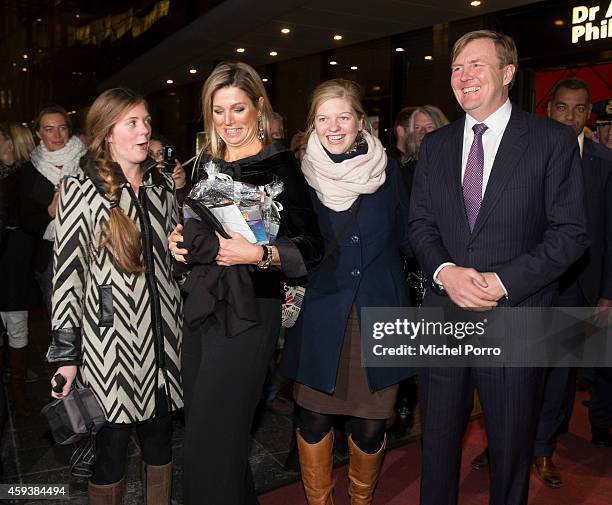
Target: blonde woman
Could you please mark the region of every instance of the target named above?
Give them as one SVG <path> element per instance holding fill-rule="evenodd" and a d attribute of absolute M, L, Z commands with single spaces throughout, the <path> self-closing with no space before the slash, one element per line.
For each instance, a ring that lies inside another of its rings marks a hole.
<path fill-rule="evenodd" d="M 0 251 L 0 316 L 8 336 L 7 346 L 0 340 L 0 372 L 4 363 L 4 352 L 7 347 L 11 372 L 10 388 L 15 405 L 15 411 L 18 416 L 29 416 L 32 412 L 31 403 L 26 394 L 26 379 L 29 356 L 28 311 L 38 305 L 37 289 L 34 277 L 34 256 L 36 248 L 36 238 L 23 230 L 24 218 L 19 211 L 21 201 L 30 188 L 21 182 L 24 165 L 28 162 L 30 154 L 34 148 L 34 140 L 28 128 L 15 123 L 2 123 L 0 127 L 0 177 L 5 187 L 8 210 L 8 217 L 5 223 L 6 229 L 5 241 Z"/>
<path fill-rule="evenodd" d="M 311 99 L 307 124 L 309 135 L 306 151 L 301 167 L 310 188 L 313 204 L 325 242 L 327 258 L 311 272 L 300 315 L 295 326 L 287 331 L 281 373 L 295 381 L 294 398 L 300 407 L 299 426 L 297 437 L 302 479 L 309 505 L 329 505 L 333 503 L 333 424 L 337 415 L 349 416 L 351 424 L 349 472 L 351 505 L 370 505 L 378 478 L 386 445 L 385 425 L 393 410 L 399 382 L 416 372 L 407 368 L 374 368 L 361 366 L 360 314 L 363 307 L 399 307 L 409 305 L 400 262 L 400 251 L 410 252 L 407 230 L 408 196 L 395 160 L 388 158 L 380 141 L 364 129 L 366 116 L 357 83 L 342 79 L 334 79 L 320 84 L 314 91 Z"/>
<path fill-rule="evenodd" d="M 277 199 L 283 206 L 278 236 L 273 245 L 260 246 L 250 243 L 240 234 L 230 230 L 230 240 L 211 235 L 202 240 L 199 249 L 190 237 L 189 222 L 170 236 L 170 247 L 178 261 L 187 261 L 191 271 L 183 289 L 188 292 L 185 304 L 185 345 L 183 357 L 183 371 L 186 409 L 185 458 L 183 474 L 184 504 L 239 505 L 257 503 L 248 461 L 251 424 L 280 329 L 282 289 L 281 280 L 303 278 L 311 265 L 317 262 L 322 254 L 322 242 L 305 181 L 290 150 L 272 141 L 270 130 L 272 111 L 263 83 L 254 69 L 243 63 L 219 63 L 205 82 L 202 92 L 204 127 L 209 134 L 203 161 L 216 163 L 223 172 L 242 182 L 264 186 L 276 179 L 282 180 L 284 187 Z M 206 303 L 192 288 L 201 271 L 208 280 L 213 275 L 225 278 L 238 272 L 244 273 L 240 287 L 231 293 L 242 298 L 237 310 L 250 312 L 249 326 L 242 331 L 233 332 L 230 323 L 236 317 L 225 307 L 230 298 L 224 297 L 217 303 Z"/>
<path fill-rule="evenodd" d="M 153 160 L 147 157 L 151 119 L 144 99 L 130 90 L 117 88 L 102 93 L 94 102 L 87 115 L 88 153 L 81 163 L 82 171 L 63 180 L 57 214 L 54 258 L 52 340 L 47 356 L 67 381 L 61 393 L 51 392 L 56 398 L 67 394 L 74 380 L 92 389 L 104 410 L 107 423 L 97 435 L 94 469 L 88 488 L 90 505 L 120 504 L 123 493 L 127 445 L 133 428 L 140 442 L 143 460 L 143 489 L 146 505 L 170 505 L 172 468 L 171 459 L 171 413 L 183 406 L 180 377 L 181 329 L 181 300 L 178 288 L 171 275 L 171 260 L 166 238 L 178 221 L 174 184 L 171 177 L 158 171 Z"/>

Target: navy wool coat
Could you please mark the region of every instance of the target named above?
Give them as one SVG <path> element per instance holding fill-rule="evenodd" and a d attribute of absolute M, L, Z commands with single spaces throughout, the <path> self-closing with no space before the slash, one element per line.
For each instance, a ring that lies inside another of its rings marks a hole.
<path fill-rule="evenodd" d="M 395 161 L 389 159 L 386 169 L 386 182 L 373 194 L 363 195 L 357 215 L 332 254 L 309 274 L 309 279 L 300 315 L 294 327 L 287 331 L 281 373 L 298 382 L 328 393 L 334 392 L 345 329 L 352 306 L 356 306 L 359 316 L 363 307 L 398 307 L 410 305 L 400 260 L 400 250 L 411 256 L 407 231 L 409 202 L 409 196 Z M 311 188 L 311 196 L 326 249 L 329 250 L 338 232 L 349 219 L 351 211 L 336 212 L 324 206 Z M 413 369 L 368 367 L 366 371 L 370 390 L 375 391 L 397 383 L 417 372 Z"/>

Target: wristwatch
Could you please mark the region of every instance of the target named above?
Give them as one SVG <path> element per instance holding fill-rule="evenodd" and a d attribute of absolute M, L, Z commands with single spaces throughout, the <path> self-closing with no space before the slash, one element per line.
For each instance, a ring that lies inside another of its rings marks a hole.
<path fill-rule="evenodd" d="M 272 261 L 273 257 L 273 251 L 272 247 L 267 245 L 262 246 L 264 252 L 262 257 L 260 261 L 256 263 L 256 267 L 262 270 L 267 269 L 270 265 Z"/>

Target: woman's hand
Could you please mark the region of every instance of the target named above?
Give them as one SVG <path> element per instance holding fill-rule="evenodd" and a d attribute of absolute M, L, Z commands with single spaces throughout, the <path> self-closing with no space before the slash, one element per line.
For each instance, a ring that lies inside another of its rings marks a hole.
<path fill-rule="evenodd" d="M 216 232 L 219 242 L 219 249 L 217 257 L 215 259 L 218 266 L 230 266 L 240 264 L 256 264 L 263 258 L 263 250 L 262 246 L 251 243 L 239 233 L 226 229 L 231 238 L 226 240 Z"/>
<path fill-rule="evenodd" d="M 175 183 L 177 189 L 183 188 L 186 184 L 186 173 L 179 161 L 175 159 L 176 165 L 171 175 Z"/>
<path fill-rule="evenodd" d="M 185 249 L 179 248 L 177 244 L 183 242 L 183 238 L 182 234 L 183 226 L 180 224 L 178 224 L 168 238 L 169 244 L 169 249 L 174 259 L 178 261 L 186 264 L 187 262 L 185 256 L 190 252 Z"/>
<path fill-rule="evenodd" d="M 59 203 L 60 194 L 59 190 L 56 189 L 54 193 L 53 198 L 47 209 L 48 211 L 49 216 L 53 219 L 55 219 L 57 211 L 58 201 Z"/>
<path fill-rule="evenodd" d="M 51 391 L 51 397 L 58 399 L 63 397 L 68 394 L 76 377 L 77 373 L 78 367 L 74 365 L 70 365 L 68 366 L 63 366 L 59 367 L 56 373 L 58 373 L 62 375 L 66 381 L 61 393 L 58 393 L 52 390 Z M 52 387 L 56 386 L 55 378 L 52 378 L 50 382 Z"/>

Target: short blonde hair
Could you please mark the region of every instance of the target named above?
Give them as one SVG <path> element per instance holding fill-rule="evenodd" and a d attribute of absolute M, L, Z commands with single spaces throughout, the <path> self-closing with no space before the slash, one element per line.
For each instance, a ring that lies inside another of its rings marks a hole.
<path fill-rule="evenodd" d="M 261 111 L 261 118 L 264 135 L 262 143 L 265 147 L 271 143 L 270 123 L 273 113 L 264 85 L 258 73 L 248 64 L 241 62 L 222 62 L 216 66 L 203 85 L 201 95 L 204 125 L 206 137 L 202 151 L 210 153 L 214 158 L 223 158 L 225 154 L 225 143 L 215 130 L 212 111 L 214 94 L 220 89 L 230 87 L 236 87 L 242 90 L 252 102 L 254 107 L 258 108 L 259 100 L 263 97 L 263 105 Z"/>
<path fill-rule="evenodd" d="M 361 101 L 361 90 L 358 84 L 353 81 L 344 79 L 331 79 L 320 84 L 316 87 L 311 96 L 306 128 L 309 135 L 314 129 L 314 125 L 317 108 L 326 101 L 335 98 L 343 98 L 347 99 L 356 113 L 359 120 L 366 121 L 366 114 Z"/>
<path fill-rule="evenodd" d="M 477 30 L 465 34 L 457 40 L 453 46 L 451 53 L 451 64 L 465 47 L 472 41 L 485 38 L 492 40 L 495 45 L 497 56 L 500 62 L 500 69 L 511 64 L 518 70 L 518 52 L 514 41 L 510 36 L 491 30 Z M 514 77 L 510 85 L 510 88 L 514 81 Z"/>

